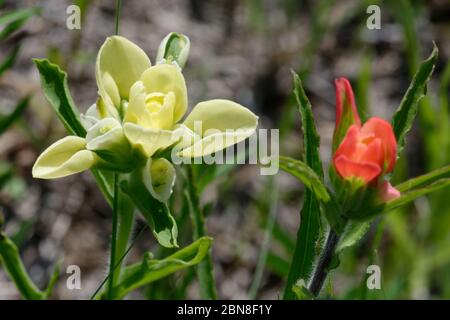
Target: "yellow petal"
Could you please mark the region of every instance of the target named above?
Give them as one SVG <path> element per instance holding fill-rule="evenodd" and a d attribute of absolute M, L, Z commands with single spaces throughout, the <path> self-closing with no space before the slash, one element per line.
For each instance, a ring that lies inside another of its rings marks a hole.
<path fill-rule="evenodd" d="M 108 118 L 113 118 L 119 121 L 120 117 L 118 111 L 114 106 L 110 106 L 106 105 L 101 97 L 99 97 L 96 103 L 92 105 L 88 109 L 85 114 L 80 114 L 81 121 L 86 130 L 88 130 L 98 122 L 103 119 Z"/>
<path fill-rule="evenodd" d="M 112 151 L 118 148 L 122 145 L 126 143 L 121 124 L 113 118 L 104 118 L 98 122 L 88 130 L 86 137 L 86 148 L 89 150 L 110 150 Z"/>
<path fill-rule="evenodd" d="M 143 153 L 145 157 L 150 157 L 157 151 L 161 149 L 165 149 L 175 143 L 181 137 L 175 131 L 154 129 L 150 128 L 145 128 L 139 125 L 131 123 L 125 123 L 124 128 L 124 133 L 132 145 Z"/>
<path fill-rule="evenodd" d="M 120 104 L 120 99 L 128 99 L 129 92 L 132 85 L 139 79 L 143 72 L 151 66 L 150 60 L 143 50 L 135 44 L 124 37 L 116 36 L 108 37 L 100 49 L 97 57 L 96 66 L 96 78 L 100 96 L 105 100 L 105 103 L 111 103 L 118 108 Z"/>
<path fill-rule="evenodd" d="M 161 202 L 166 203 L 171 195 L 173 186 L 175 182 L 176 174 L 175 170 L 171 163 L 167 160 L 163 158 L 155 159 L 150 158 L 147 162 L 146 166 L 144 170 L 143 179 L 144 184 L 151 194 L 155 198 Z"/>
<path fill-rule="evenodd" d="M 124 122 L 129 122 L 133 123 L 138 124 L 145 127 L 151 127 L 151 116 L 149 112 L 146 107 L 145 100 L 146 96 L 145 87 L 141 81 L 137 81 L 130 89 L 130 93 L 129 102 L 125 112 L 124 118 Z"/>
<path fill-rule="evenodd" d="M 116 106 L 116 107 L 120 106 L 121 98 L 119 91 L 119 89 L 115 81 L 112 76 L 109 72 L 106 71 L 100 74 L 100 80 L 103 86 L 104 93 L 100 90 L 100 96 L 104 97 L 103 100 L 106 105 L 107 108 Z M 99 87 L 100 88 L 100 84 Z"/>
<path fill-rule="evenodd" d="M 187 91 L 185 81 L 183 76 L 179 69 L 176 66 L 167 64 L 160 64 L 147 69 L 142 75 L 141 79 L 146 89 L 147 94 L 156 93 L 160 93 L 167 94 L 172 91 L 175 96 L 175 103 L 173 117 L 173 122 L 175 123 L 183 117 L 187 108 Z"/>
<path fill-rule="evenodd" d="M 33 167 L 32 172 L 33 178 L 50 179 L 63 177 L 89 169 L 95 164 L 97 158 L 94 153 L 85 149 L 86 144 L 85 139 L 73 136 L 68 136 L 54 143 L 41 154 L 36 161 Z"/>
<path fill-rule="evenodd" d="M 179 155 L 183 157 L 195 157 L 204 156 L 228 147 L 246 139 L 254 133 L 258 123 L 258 117 L 245 107 L 231 101 L 225 100 L 217 99 L 199 103 L 184 121 L 184 125 L 203 138 L 196 141 L 190 146 L 179 152 Z"/>

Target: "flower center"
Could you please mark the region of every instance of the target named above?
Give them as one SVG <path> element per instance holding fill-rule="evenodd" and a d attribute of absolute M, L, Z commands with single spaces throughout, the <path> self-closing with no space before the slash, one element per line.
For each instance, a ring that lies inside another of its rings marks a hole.
<path fill-rule="evenodd" d="M 160 93 L 151 93 L 146 95 L 145 102 L 145 108 L 149 115 L 150 127 L 160 129 L 171 129 L 173 126 L 173 117 L 175 102 L 175 96 L 173 92 L 166 93 L 168 94 Z"/>
<path fill-rule="evenodd" d="M 166 97 L 166 95 L 161 93 L 151 93 L 146 96 L 146 101 L 145 99 L 146 106 L 148 110 L 151 113 L 159 113 L 165 103 Z"/>

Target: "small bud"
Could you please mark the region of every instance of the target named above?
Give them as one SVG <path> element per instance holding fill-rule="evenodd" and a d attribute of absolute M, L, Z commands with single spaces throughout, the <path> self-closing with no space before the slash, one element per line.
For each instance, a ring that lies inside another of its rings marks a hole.
<path fill-rule="evenodd" d="M 158 51 L 156 60 L 159 63 L 163 62 L 168 63 L 175 63 L 181 68 L 183 68 L 187 61 L 189 55 L 190 45 L 190 41 L 188 37 L 182 34 L 171 32 L 161 41 Z"/>

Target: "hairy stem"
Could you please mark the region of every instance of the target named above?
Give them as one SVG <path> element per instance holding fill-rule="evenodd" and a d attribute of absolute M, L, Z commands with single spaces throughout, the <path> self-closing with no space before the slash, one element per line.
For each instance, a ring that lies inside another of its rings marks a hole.
<path fill-rule="evenodd" d="M 339 236 L 330 228 L 325 245 L 319 259 L 318 263 L 315 268 L 309 287 L 309 291 L 316 297 L 318 296 L 322 288 L 328 274 L 330 265 L 332 261 L 335 250 L 339 240 Z"/>

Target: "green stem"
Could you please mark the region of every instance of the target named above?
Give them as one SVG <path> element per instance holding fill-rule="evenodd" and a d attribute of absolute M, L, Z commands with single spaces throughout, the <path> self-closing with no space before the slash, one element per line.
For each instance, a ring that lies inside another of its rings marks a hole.
<path fill-rule="evenodd" d="M 187 182 L 188 186 L 188 190 L 186 194 L 190 210 L 189 210 L 193 226 L 193 240 L 195 241 L 202 237 L 206 236 L 206 228 L 203 213 L 200 207 L 198 193 L 195 184 L 192 165 L 188 165 L 188 177 Z M 197 270 L 200 289 L 200 297 L 203 299 L 217 299 L 217 295 L 215 285 L 211 248 L 203 261 L 198 264 Z"/>
<path fill-rule="evenodd" d="M 121 9 L 121 0 L 116 0 L 115 20 L 115 34 L 118 35 L 119 33 L 119 25 Z"/>
<path fill-rule="evenodd" d="M 120 203 L 119 198 L 119 174 L 114 173 L 113 182 L 113 203 L 112 207 L 113 211 L 112 220 L 111 248 L 109 269 L 108 296 L 111 299 L 113 296 L 113 289 L 116 281 L 119 277 L 121 270 L 121 265 L 115 268 L 116 264 L 116 256 L 121 253 L 117 251 L 118 233 L 119 207 Z M 115 33 L 117 36 L 119 32 L 119 28 L 121 5 L 121 0 L 116 0 L 115 17 Z M 121 244 L 119 247 L 119 251 L 123 251 L 126 245 L 126 241 L 128 241 L 129 231 L 127 229 L 131 230 L 131 222 L 129 227 L 127 223 L 123 224 L 120 224 L 124 226 L 124 230 L 120 233 L 128 232 L 126 236 L 127 240 L 125 241 L 125 245 L 123 245 L 124 240 L 122 233 L 120 239 Z"/>
<path fill-rule="evenodd" d="M 46 298 L 46 294 L 38 289 L 33 282 L 29 276 L 24 266 L 20 257 L 19 251 L 15 244 L 4 234 L 0 232 L 0 259 L 3 263 L 6 271 L 15 284 L 20 293 L 24 299 L 33 300 L 42 300 Z"/>
<path fill-rule="evenodd" d="M 316 298 L 321 290 L 325 280 L 328 274 L 330 265 L 333 259 L 334 253 L 339 240 L 339 236 L 330 228 L 324 248 L 317 264 L 314 270 L 313 276 L 309 286 L 309 290 Z"/>
<path fill-rule="evenodd" d="M 109 268 L 109 272 L 110 276 L 108 286 L 108 297 L 112 298 L 113 292 L 113 288 L 115 284 L 116 276 L 115 278 L 116 272 L 114 271 L 114 267 L 116 264 L 116 245 L 118 233 L 119 203 L 119 176 L 116 172 L 114 175 L 114 181 L 113 204 L 112 227 L 111 244 L 110 261 Z M 118 268 L 118 269 L 120 273 L 120 268 Z"/>
<path fill-rule="evenodd" d="M 122 257 L 126 250 L 130 239 L 134 224 L 134 215 L 135 207 L 131 201 L 123 192 L 119 191 L 119 211 L 117 236 L 116 251 L 116 264 L 118 264 L 117 257 Z M 115 279 L 120 279 L 121 270 L 123 269 L 121 264 L 115 267 Z"/>

